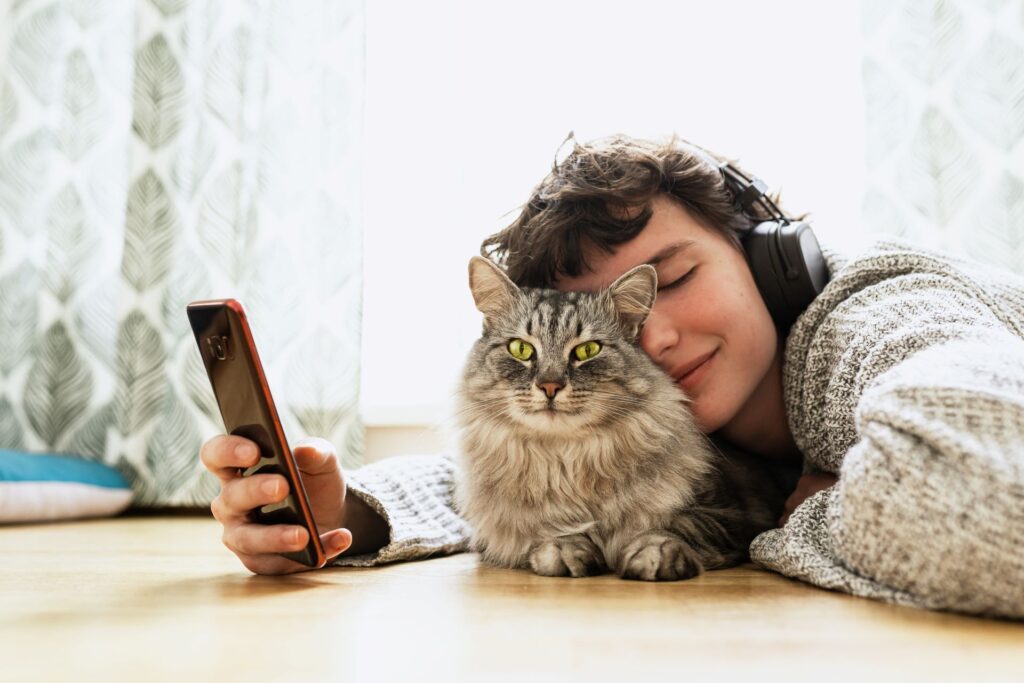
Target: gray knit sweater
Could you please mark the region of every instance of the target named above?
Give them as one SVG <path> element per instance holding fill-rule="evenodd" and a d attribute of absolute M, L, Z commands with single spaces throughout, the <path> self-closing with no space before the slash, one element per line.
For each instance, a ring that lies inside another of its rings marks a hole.
<path fill-rule="evenodd" d="M 832 281 L 793 325 L 785 344 L 783 370 L 785 403 L 791 430 L 804 458 L 804 470 L 837 473 L 839 483 L 804 500 L 784 527 L 767 531 L 752 541 L 751 558 L 761 566 L 816 585 L 876 599 L 929 608 L 1024 618 L 1024 277 L 922 248 L 899 239 L 883 238 L 854 258 L 824 249 Z M 390 543 L 375 554 L 340 558 L 333 564 L 363 566 L 467 550 L 469 528 L 452 508 L 454 463 L 448 454 L 394 457 L 349 473 L 350 490 L 375 508 L 391 525 Z"/>

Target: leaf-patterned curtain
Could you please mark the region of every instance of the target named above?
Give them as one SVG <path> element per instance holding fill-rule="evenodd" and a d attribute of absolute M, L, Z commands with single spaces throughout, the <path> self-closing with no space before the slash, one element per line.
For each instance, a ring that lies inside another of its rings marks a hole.
<path fill-rule="evenodd" d="M 17 0 L 0 6 L 0 447 L 76 454 L 117 466 L 132 480 L 137 505 L 208 505 L 219 487 L 197 460 L 201 443 L 224 428 L 185 315 L 187 301 L 234 296 L 245 303 L 287 436 L 319 435 L 332 440 L 349 468 L 361 460 L 363 429 L 357 412 L 361 288 L 360 181 L 365 9 L 360 0 Z"/>
<path fill-rule="evenodd" d="M 868 230 L 906 236 L 918 242 L 1016 271 L 1024 268 L 1024 15 L 1022 2 L 1010 0 L 863 0 L 864 49 L 863 70 L 866 106 L 867 188 L 863 203 L 863 214 Z"/>

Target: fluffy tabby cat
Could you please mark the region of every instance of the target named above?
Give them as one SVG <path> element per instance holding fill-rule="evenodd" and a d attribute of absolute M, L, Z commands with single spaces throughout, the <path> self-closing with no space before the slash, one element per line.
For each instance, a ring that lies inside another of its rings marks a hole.
<path fill-rule="evenodd" d="M 634 268 L 600 293 L 588 293 L 517 287 L 499 267 L 483 257 L 474 257 L 469 264 L 469 281 L 476 306 L 484 315 L 483 333 L 470 352 L 458 392 L 459 470 L 456 482 L 456 504 L 473 529 L 472 545 L 490 565 L 529 568 L 541 575 L 580 577 L 612 570 L 625 579 L 676 580 L 746 561 L 749 543 L 759 532 L 773 527 L 799 474 L 738 452 L 723 453 L 696 427 L 682 389 L 638 347 L 639 329 L 653 306 L 657 291 L 657 271 L 647 264 Z"/>

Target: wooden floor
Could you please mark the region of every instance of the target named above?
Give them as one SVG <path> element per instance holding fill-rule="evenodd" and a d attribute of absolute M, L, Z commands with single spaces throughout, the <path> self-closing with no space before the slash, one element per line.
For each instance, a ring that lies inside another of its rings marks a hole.
<path fill-rule="evenodd" d="M 652 584 L 599 577 L 582 580 L 541 578 L 526 572 L 485 568 L 470 554 L 370 569 L 331 569 L 285 577 L 252 576 L 220 543 L 220 525 L 208 518 L 132 517 L 98 521 L 0 527 L 0 681 L 210 681 L 517 680 L 637 680 L 722 681 L 1024 680 L 1024 625 L 892 606 L 820 590 L 747 566 L 677 583 Z"/>

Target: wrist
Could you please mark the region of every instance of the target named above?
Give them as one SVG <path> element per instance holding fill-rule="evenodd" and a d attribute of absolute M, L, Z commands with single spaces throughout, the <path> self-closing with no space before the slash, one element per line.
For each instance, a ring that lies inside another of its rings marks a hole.
<path fill-rule="evenodd" d="M 349 491 L 345 501 L 342 526 L 350 530 L 353 539 L 351 546 L 341 553 L 342 556 L 372 553 L 387 545 L 390 539 L 390 529 L 383 517 L 379 514 L 363 500 Z"/>

